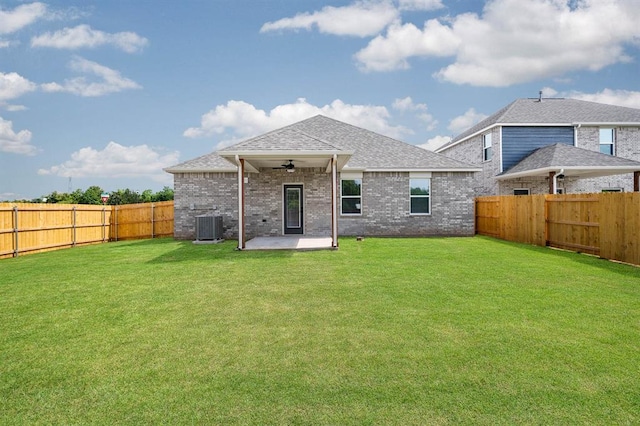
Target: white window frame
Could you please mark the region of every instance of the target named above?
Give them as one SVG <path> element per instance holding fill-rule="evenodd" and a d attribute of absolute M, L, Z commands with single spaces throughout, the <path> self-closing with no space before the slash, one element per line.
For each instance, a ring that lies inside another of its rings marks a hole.
<path fill-rule="evenodd" d="M 610 187 L 608 188 L 602 188 L 601 192 L 606 193 L 610 193 L 614 192 L 618 193 L 619 192 L 624 192 L 624 188 L 618 187 Z"/>
<path fill-rule="evenodd" d="M 604 154 L 609 155 L 615 156 L 616 140 L 616 135 L 615 128 L 607 127 L 600 127 L 599 130 L 599 152 Z M 610 146 L 610 152 L 605 153 L 601 150 L 604 145 Z M 611 140 L 609 143 L 609 141 L 603 142 L 603 134 L 610 136 Z"/>
<path fill-rule="evenodd" d="M 431 173 L 410 173 L 409 182 L 409 212 L 411 216 L 430 216 L 432 213 L 432 195 L 431 184 L 432 180 L 431 177 Z M 428 195 L 411 195 L 411 189 L 412 187 L 411 182 L 413 180 L 428 180 Z M 413 198 L 428 198 L 428 213 L 420 212 L 415 213 L 411 211 L 411 202 Z"/>
<path fill-rule="evenodd" d="M 482 154 L 483 162 L 490 161 L 491 161 L 493 157 L 492 140 L 492 134 L 490 131 L 489 133 L 483 134 L 482 137 L 482 141 L 483 145 Z"/>
<path fill-rule="evenodd" d="M 530 195 L 531 193 L 530 189 L 528 188 L 514 188 L 513 191 L 513 195 Z M 515 194 L 516 191 L 526 191 L 526 194 Z"/>
<path fill-rule="evenodd" d="M 362 216 L 362 192 L 363 184 L 362 173 L 341 173 L 340 178 L 340 216 Z M 360 181 L 360 195 L 343 195 L 343 181 L 349 181 L 351 180 L 356 181 Z M 343 199 L 360 199 L 359 208 L 359 213 L 348 213 L 343 212 Z"/>

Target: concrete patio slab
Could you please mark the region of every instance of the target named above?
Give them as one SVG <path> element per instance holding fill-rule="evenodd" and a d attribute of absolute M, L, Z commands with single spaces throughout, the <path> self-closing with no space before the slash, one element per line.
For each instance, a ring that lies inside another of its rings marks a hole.
<path fill-rule="evenodd" d="M 257 237 L 245 242 L 245 250 L 309 250 L 332 249 L 332 237 L 308 237 L 285 236 L 281 237 Z"/>

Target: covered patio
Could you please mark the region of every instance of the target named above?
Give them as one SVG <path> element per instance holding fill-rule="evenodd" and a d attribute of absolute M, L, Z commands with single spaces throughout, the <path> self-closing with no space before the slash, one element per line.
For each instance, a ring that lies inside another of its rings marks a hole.
<path fill-rule="evenodd" d="M 263 135 L 219 151 L 219 155 L 237 166 L 238 230 L 238 250 L 287 249 L 307 249 L 338 248 L 338 175 L 353 153 L 301 132 L 288 129 Z M 260 227 L 262 223 L 272 223 L 280 221 L 275 232 L 272 224 L 268 231 Z"/>

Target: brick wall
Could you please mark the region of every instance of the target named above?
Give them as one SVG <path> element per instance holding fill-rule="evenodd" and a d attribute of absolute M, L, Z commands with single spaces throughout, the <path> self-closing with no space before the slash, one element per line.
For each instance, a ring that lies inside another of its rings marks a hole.
<path fill-rule="evenodd" d="M 251 173 L 247 174 L 248 180 L 245 189 L 245 198 L 246 230 L 247 238 L 252 238 L 258 236 L 281 236 L 283 232 L 283 201 L 285 184 L 303 184 L 303 223 L 306 236 L 331 236 L 331 174 L 326 174 L 322 168 L 313 169 L 297 168 L 294 173 L 289 173 L 284 170 L 277 170 L 261 169 L 259 174 Z"/>
<path fill-rule="evenodd" d="M 416 236 L 437 235 L 474 235 L 473 173 L 433 173 L 431 184 L 431 215 L 421 216 L 409 215 L 409 173 L 386 173 L 365 173 L 363 177 L 363 216 L 353 217 L 342 216 L 338 218 L 340 235 Z M 304 227 L 306 236 L 331 236 L 331 176 L 322 169 L 306 169 L 298 168 L 295 173 L 288 173 L 283 170 L 261 170 L 260 174 L 248 173 L 245 189 L 246 228 L 247 238 L 283 235 L 282 208 L 283 188 L 285 184 L 302 184 L 304 188 Z M 214 214 L 223 216 L 224 237 L 230 239 L 237 238 L 238 215 L 237 198 L 237 173 L 191 173 L 174 175 L 175 201 L 175 223 L 174 238 L 179 239 L 195 239 L 195 215 Z"/>
<path fill-rule="evenodd" d="M 491 130 L 492 136 L 492 145 L 493 155 L 491 160 L 487 161 L 483 161 L 483 135 L 481 134 L 461 143 L 441 153 L 446 156 L 466 163 L 475 165 L 482 168 L 481 172 L 475 174 L 472 185 L 474 189 L 474 196 L 493 195 L 498 193 L 498 184 L 494 177 L 500 173 L 500 159 L 501 135 L 500 128 L 496 127 Z"/>
<path fill-rule="evenodd" d="M 199 215 L 210 214 L 223 216 L 224 238 L 237 238 L 238 207 L 237 198 L 237 173 L 179 173 L 174 175 L 174 239 L 195 239 L 195 217 Z"/>
<path fill-rule="evenodd" d="M 571 193 L 585 193 L 600 192 L 604 189 L 611 188 L 622 188 L 625 192 L 629 192 L 633 191 L 633 172 L 628 174 L 618 175 L 596 178 L 582 179 L 577 181 L 566 189 Z M 640 128 L 621 127 L 616 129 L 616 139 L 615 148 L 616 156 L 631 159 L 636 161 L 640 161 Z M 577 142 L 578 147 L 599 152 L 599 127 L 583 126 L 578 129 Z"/>
<path fill-rule="evenodd" d="M 473 173 L 433 173 L 431 181 L 431 215 L 410 215 L 409 180 L 409 173 L 391 172 L 363 173 L 362 186 L 362 216 L 339 216 L 339 235 L 387 236 L 474 235 L 474 214 Z"/>

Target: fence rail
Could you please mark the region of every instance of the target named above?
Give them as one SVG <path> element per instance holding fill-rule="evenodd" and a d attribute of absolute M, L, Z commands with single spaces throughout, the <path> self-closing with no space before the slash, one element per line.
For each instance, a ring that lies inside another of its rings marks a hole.
<path fill-rule="evenodd" d="M 94 244 L 115 240 L 152 238 L 173 235 L 173 201 L 115 206 L 72 205 L 15 203 L 0 203 L 0 258 L 13 257 L 23 254 L 53 250 L 81 245 Z"/>
<path fill-rule="evenodd" d="M 476 233 L 506 240 L 544 246 L 548 246 L 597 255 L 604 258 L 640 265 L 640 193 L 598 193 L 594 194 L 580 194 L 480 197 L 476 199 Z"/>

